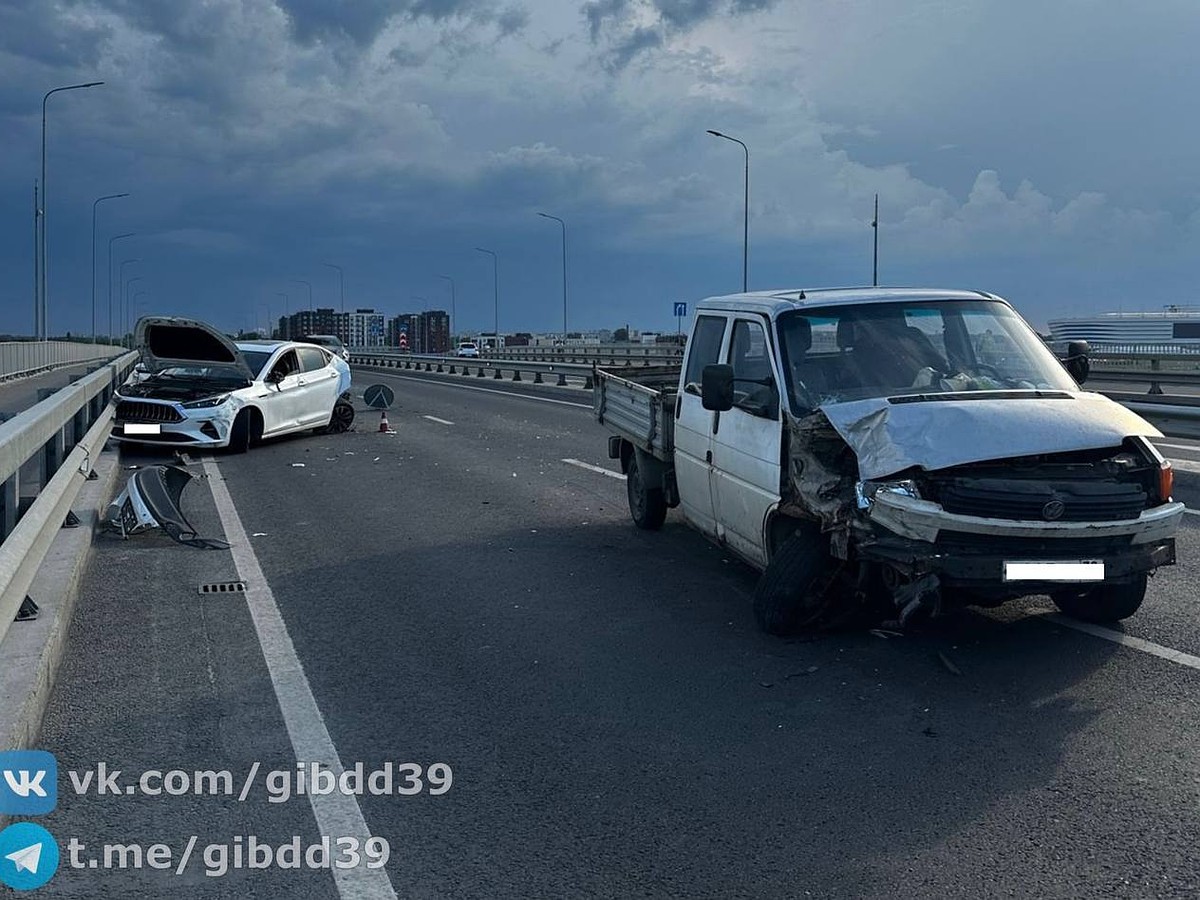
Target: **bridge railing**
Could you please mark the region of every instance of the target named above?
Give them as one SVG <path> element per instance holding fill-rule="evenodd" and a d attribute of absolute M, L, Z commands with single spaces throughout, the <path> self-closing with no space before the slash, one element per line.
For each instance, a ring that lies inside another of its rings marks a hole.
<path fill-rule="evenodd" d="M 504 378 L 504 373 L 510 373 L 510 381 L 521 382 L 525 380 L 522 374 L 532 376 L 533 383 L 545 384 L 547 376 L 554 378 L 557 386 L 568 386 L 567 375 L 584 379 L 584 389 L 591 389 L 593 382 L 593 364 L 579 363 L 477 357 L 476 358 L 426 354 L 413 354 L 388 348 L 373 349 L 354 349 L 350 351 L 352 364 L 384 368 L 416 370 L 477 377 L 490 377 L 496 380 Z"/>
<path fill-rule="evenodd" d="M 112 419 L 111 397 L 137 360 L 137 353 L 125 353 L 13 417 L 0 424 L 0 642 L 17 613 L 29 587 L 56 534 L 66 518 L 82 484 L 91 473 L 93 461 L 109 435 Z M 22 478 L 28 475 L 37 492 L 27 509 L 22 510 Z"/>
<path fill-rule="evenodd" d="M 123 348 L 114 345 L 58 341 L 10 341 L 0 343 L 0 380 L 22 377 L 66 365 L 110 359 L 124 352 Z"/>

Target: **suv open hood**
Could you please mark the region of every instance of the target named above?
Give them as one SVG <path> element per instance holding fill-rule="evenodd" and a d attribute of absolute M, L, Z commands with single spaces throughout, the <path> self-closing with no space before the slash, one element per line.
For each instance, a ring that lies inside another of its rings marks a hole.
<path fill-rule="evenodd" d="M 882 398 L 823 405 L 821 411 L 856 454 L 861 480 L 879 479 L 915 466 L 929 471 L 976 462 L 1042 454 L 1117 447 L 1128 436 L 1162 437 L 1161 432 L 1136 414 L 1101 394 L 1082 392 L 1047 392 L 1041 396 L 1013 394 L 989 397 L 986 393 L 948 395 L 924 401 L 897 402 Z"/>
<path fill-rule="evenodd" d="M 252 383 L 254 376 L 241 353 L 229 338 L 205 323 L 195 320 L 173 317 L 143 317 L 136 323 L 135 338 L 142 361 L 149 371 L 156 373 L 172 367 L 205 367 L 220 370 L 221 375 L 235 375 Z"/>

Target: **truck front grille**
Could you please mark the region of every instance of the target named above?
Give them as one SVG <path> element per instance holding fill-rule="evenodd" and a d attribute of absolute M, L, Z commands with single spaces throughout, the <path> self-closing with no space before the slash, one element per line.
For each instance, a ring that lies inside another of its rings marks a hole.
<path fill-rule="evenodd" d="M 942 484 L 939 493 L 939 500 L 945 510 L 952 513 L 1013 520 L 1056 521 L 1113 521 L 1137 518 L 1147 505 L 1148 496 L 1139 484 L 1090 481 L 1055 483 L 992 479 L 955 479 Z"/>

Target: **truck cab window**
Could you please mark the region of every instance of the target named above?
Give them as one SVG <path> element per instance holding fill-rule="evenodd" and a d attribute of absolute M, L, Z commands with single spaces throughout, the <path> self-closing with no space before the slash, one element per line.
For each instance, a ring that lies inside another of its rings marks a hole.
<path fill-rule="evenodd" d="M 747 320 L 738 320 L 734 323 L 727 362 L 734 368 L 734 406 L 759 417 L 772 418 L 778 414 L 778 395 L 765 331 L 761 323 Z"/>
<path fill-rule="evenodd" d="M 718 363 L 727 320 L 723 317 L 713 316 L 698 316 L 690 344 L 685 385 L 686 389 L 698 394 L 702 372 L 705 366 Z"/>

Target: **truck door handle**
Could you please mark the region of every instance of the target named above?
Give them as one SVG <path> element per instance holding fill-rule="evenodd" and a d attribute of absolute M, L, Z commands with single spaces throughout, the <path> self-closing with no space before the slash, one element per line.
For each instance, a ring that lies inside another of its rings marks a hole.
<path fill-rule="evenodd" d="M 713 455 L 711 450 L 706 451 L 706 463 L 711 465 L 713 461 Z"/>

